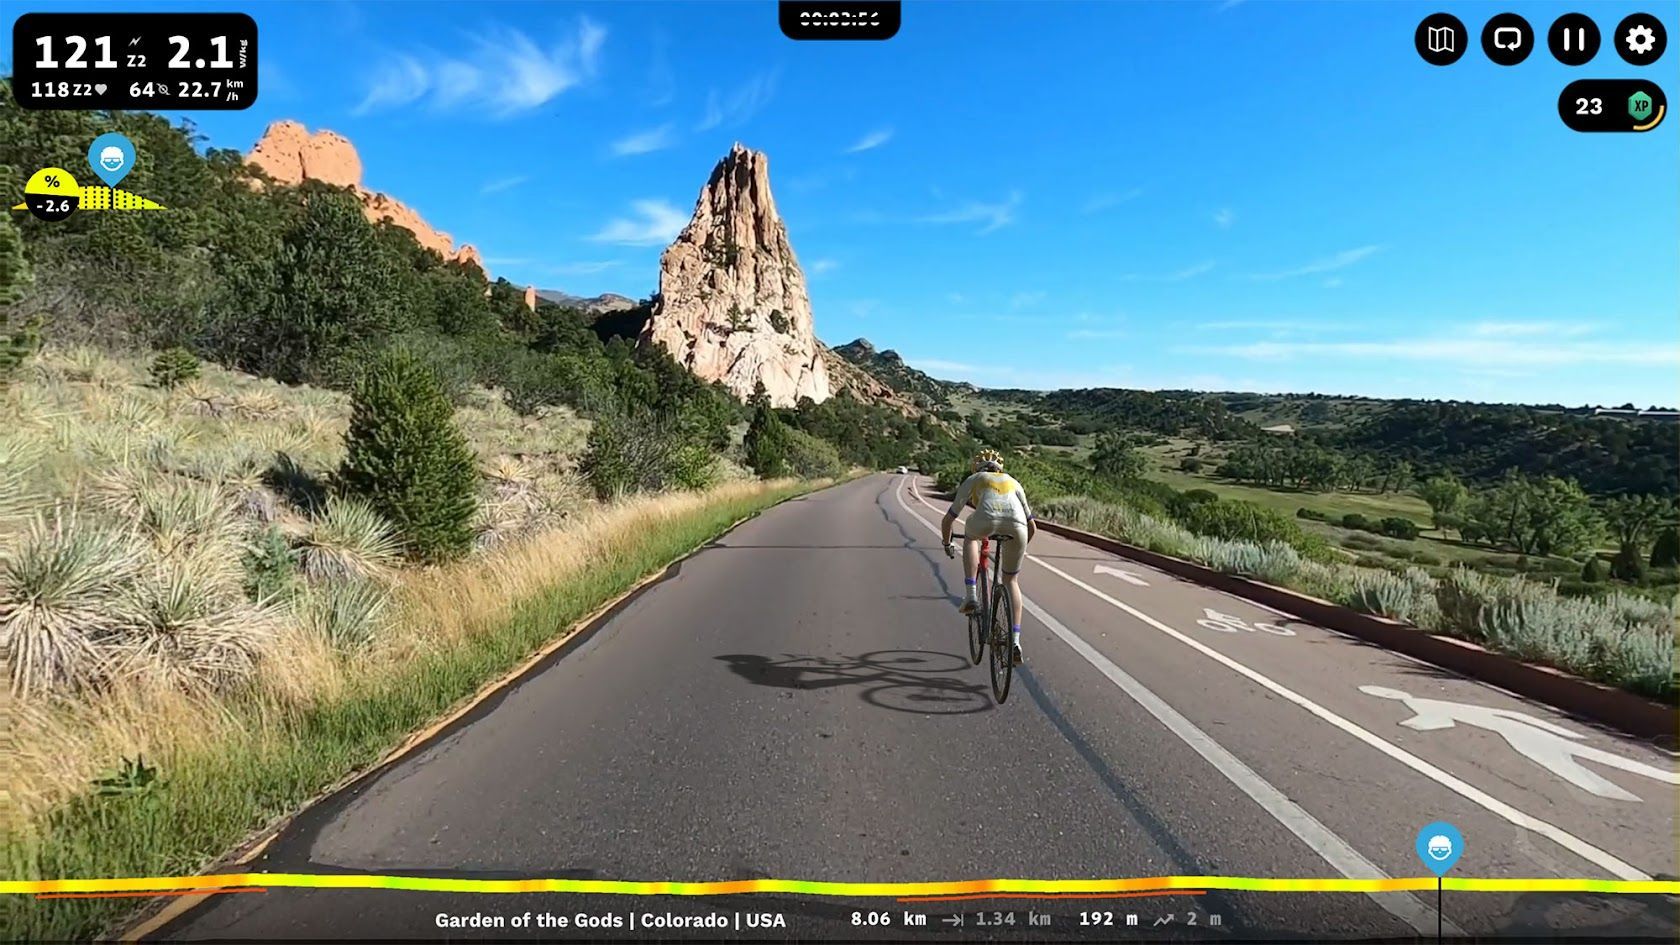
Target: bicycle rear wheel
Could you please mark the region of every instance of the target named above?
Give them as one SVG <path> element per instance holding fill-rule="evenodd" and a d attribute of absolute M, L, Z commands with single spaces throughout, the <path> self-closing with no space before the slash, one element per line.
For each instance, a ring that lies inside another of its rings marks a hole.
<path fill-rule="evenodd" d="M 990 676 L 994 695 L 999 705 L 1007 699 L 1012 679 L 1012 645 L 1010 619 L 1012 612 L 1012 600 L 1009 588 L 1000 581 L 993 588 L 991 608 L 987 615 L 991 633 Z"/>
<path fill-rule="evenodd" d="M 973 664 L 978 665 L 983 658 L 987 636 L 986 632 L 987 600 L 986 590 L 983 584 L 977 584 L 976 591 L 978 595 L 979 606 L 976 612 L 967 616 L 968 629 L 969 654 Z"/>

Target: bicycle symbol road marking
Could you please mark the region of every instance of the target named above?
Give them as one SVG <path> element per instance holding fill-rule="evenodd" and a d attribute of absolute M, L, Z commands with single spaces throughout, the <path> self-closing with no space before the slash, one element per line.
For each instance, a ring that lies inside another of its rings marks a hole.
<path fill-rule="evenodd" d="M 1253 632 L 1257 631 L 1280 636 L 1296 636 L 1295 631 L 1287 626 L 1264 622 L 1251 625 L 1239 617 L 1219 612 L 1210 608 L 1204 608 L 1205 617 L 1196 622 L 1205 629 L 1224 633 Z"/>

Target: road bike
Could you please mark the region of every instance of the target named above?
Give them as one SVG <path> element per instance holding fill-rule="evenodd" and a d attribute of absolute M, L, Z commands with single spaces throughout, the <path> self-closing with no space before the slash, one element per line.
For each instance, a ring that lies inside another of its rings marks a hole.
<path fill-rule="evenodd" d="M 994 696 L 999 704 L 1007 699 L 1013 672 L 1011 626 L 1012 600 L 1008 586 L 1002 581 L 1001 554 L 992 555 L 992 542 L 1011 540 L 1008 535 L 993 535 L 981 540 L 976 591 L 979 605 L 975 613 L 968 615 L 969 655 L 975 665 L 984 657 L 988 643 L 991 649 L 990 678 Z M 988 583 L 988 564 L 992 566 Z"/>

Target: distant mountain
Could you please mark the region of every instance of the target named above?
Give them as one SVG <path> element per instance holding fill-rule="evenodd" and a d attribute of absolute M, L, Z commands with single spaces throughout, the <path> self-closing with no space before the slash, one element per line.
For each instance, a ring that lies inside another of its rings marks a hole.
<path fill-rule="evenodd" d="M 584 297 L 574 296 L 559 290 L 549 289 L 539 289 L 535 292 L 538 298 L 566 307 L 590 313 L 608 313 L 628 310 L 638 306 L 636 301 L 620 295 L 608 293 L 593 297 Z"/>
<path fill-rule="evenodd" d="M 850 343 L 832 348 L 833 352 L 901 394 L 925 397 L 931 407 L 947 406 L 952 391 L 959 389 L 973 389 L 968 385 L 939 380 L 906 364 L 895 350 L 878 351 L 868 339 L 858 338 Z"/>

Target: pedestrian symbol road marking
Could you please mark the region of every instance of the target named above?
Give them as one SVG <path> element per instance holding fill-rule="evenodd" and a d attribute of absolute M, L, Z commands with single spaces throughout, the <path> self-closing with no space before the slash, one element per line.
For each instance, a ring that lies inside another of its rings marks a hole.
<path fill-rule="evenodd" d="M 1492 732 L 1502 737 L 1513 750 L 1572 784 L 1597 796 L 1612 799 L 1638 802 L 1642 799 L 1579 763 L 1585 760 L 1673 785 L 1680 785 L 1680 773 L 1655 767 L 1580 743 L 1581 735 L 1547 721 L 1516 711 L 1413 696 L 1396 689 L 1368 685 L 1359 687 L 1360 691 L 1372 696 L 1403 702 L 1415 715 L 1398 724 L 1419 731 L 1433 731 L 1451 728 L 1460 723 Z"/>

